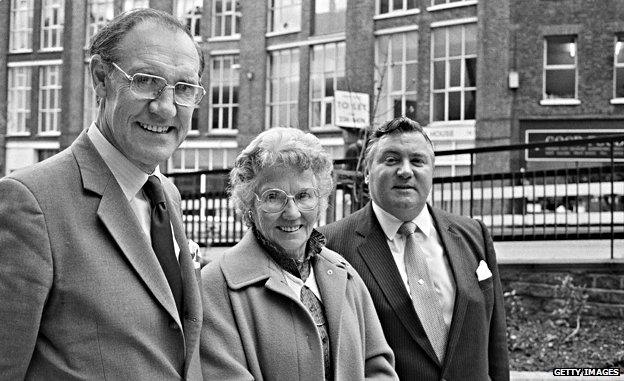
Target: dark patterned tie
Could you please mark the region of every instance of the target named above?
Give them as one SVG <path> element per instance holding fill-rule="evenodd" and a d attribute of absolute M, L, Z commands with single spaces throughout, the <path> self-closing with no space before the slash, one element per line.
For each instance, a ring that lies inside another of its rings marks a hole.
<path fill-rule="evenodd" d="M 404 256 L 406 269 L 412 302 L 421 323 L 440 361 L 443 362 L 444 358 L 448 332 L 443 318 L 441 302 L 439 297 L 435 290 L 425 258 L 424 254 L 417 243 L 414 232 L 417 226 L 412 222 L 408 221 L 403 223 L 398 232 L 406 237 L 406 242 Z"/>
<path fill-rule="evenodd" d="M 179 263 L 175 255 L 169 214 L 166 205 L 165 195 L 159 178 L 153 175 L 148 178 L 143 188 L 144 191 L 151 204 L 151 215 L 150 234 L 153 248 L 171 289 L 180 316 L 182 316 L 182 283 Z"/>

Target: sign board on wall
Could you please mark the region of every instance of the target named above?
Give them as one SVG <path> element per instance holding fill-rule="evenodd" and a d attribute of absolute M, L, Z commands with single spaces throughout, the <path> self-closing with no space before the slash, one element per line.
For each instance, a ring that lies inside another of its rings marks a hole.
<path fill-rule="evenodd" d="M 529 149 L 525 150 L 525 157 L 527 161 L 598 161 L 607 162 L 611 160 L 611 148 L 609 142 L 598 142 L 596 143 L 584 144 L 565 146 L 541 147 Z M 604 129 L 527 129 L 525 132 L 525 141 L 528 143 L 536 143 L 566 141 L 603 137 L 604 136 L 624 134 L 624 130 Z M 624 139 L 614 142 L 613 152 L 615 161 L 624 161 Z"/>
<path fill-rule="evenodd" d="M 369 95 L 366 93 L 361 93 L 342 91 L 335 91 L 334 95 L 335 125 L 341 127 L 359 128 L 363 129 L 368 127 L 370 123 L 369 116 Z"/>

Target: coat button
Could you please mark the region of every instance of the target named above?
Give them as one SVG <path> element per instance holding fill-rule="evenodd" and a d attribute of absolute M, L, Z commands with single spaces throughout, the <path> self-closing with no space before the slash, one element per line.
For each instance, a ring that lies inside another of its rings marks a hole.
<path fill-rule="evenodd" d="M 333 272 L 330 268 L 328 271 L 327 269 L 327 274 L 330 275 L 334 274 L 333 273 Z"/>

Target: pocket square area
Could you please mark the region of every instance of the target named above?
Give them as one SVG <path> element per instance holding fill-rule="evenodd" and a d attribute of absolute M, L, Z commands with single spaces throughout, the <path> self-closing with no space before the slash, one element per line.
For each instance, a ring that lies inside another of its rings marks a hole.
<path fill-rule="evenodd" d="M 492 277 L 492 274 L 485 261 L 481 260 L 479 263 L 478 267 L 476 270 L 477 277 L 479 282 L 481 281 Z"/>

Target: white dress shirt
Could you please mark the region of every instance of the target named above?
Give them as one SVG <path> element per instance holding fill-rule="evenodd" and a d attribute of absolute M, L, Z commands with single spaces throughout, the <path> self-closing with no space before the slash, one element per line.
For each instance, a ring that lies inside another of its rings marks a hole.
<path fill-rule="evenodd" d="M 321 295 L 315 278 L 314 270 L 312 266 L 310 266 L 310 272 L 305 282 L 304 282 L 299 278 L 287 271 L 282 269 L 282 273 L 285 275 L 285 279 L 287 284 L 292 290 L 297 298 L 297 299 L 301 300 L 301 291 L 304 285 L 308 287 L 322 303 Z"/>
<path fill-rule="evenodd" d="M 444 321 L 448 328 L 450 328 L 454 306 L 455 296 L 455 286 L 451 268 L 447 256 L 444 251 L 441 241 L 426 205 L 419 215 L 412 221 L 418 228 L 414 233 L 417 242 L 425 256 L 435 291 L 440 298 Z M 411 293 L 408 281 L 404 258 L 406 240 L 402 235 L 397 233 L 403 222 L 384 210 L 373 201 L 372 208 L 385 234 L 388 245 L 407 291 Z"/>
<path fill-rule="evenodd" d="M 149 202 L 142 189 L 147 180 L 149 175 L 137 167 L 106 139 L 93 121 L 88 130 L 87 134 L 89 138 L 117 181 L 137 218 L 142 229 L 151 246 L 150 226 L 151 220 L 151 211 Z M 179 259 L 179 247 L 174 237 L 173 241 L 175 254 Z M 158 177 L 162 181 L 163 177 L 157 166 L 152 174 Z M 171 236 L 175 237 L 173 231 Z"/>

